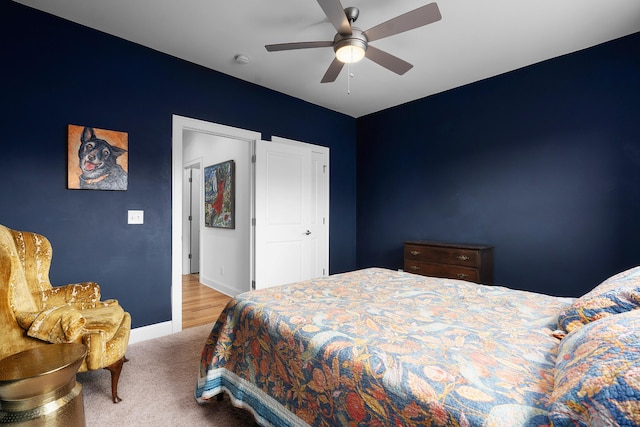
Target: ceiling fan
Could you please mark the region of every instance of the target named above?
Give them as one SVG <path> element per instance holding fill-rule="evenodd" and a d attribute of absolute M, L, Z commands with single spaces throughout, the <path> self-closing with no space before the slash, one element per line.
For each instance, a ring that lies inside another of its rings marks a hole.
<path fill-rule="evenodd" d="M 332 41 L 296 42 L 266 45 L 265 47 L 269 52 L 322 47 L 333 47 L 336 55 L 322 79 L 321 84 L 335 81 L 345 63 L 354 63 L 365 57 L 399 75 L 406 73 L 413 65 L 393 55 L 369 45 L 370 42 L 394 35 L 436 22 L 442 18 L 437 3 L 431 3 L 396 17 L 364 31 L 352 25 L 357 19 L 360 11 L 354 7 L 343 8 L 340 0 L 317 0 L 330 22 L 336 28 L 337 33 Z"/>

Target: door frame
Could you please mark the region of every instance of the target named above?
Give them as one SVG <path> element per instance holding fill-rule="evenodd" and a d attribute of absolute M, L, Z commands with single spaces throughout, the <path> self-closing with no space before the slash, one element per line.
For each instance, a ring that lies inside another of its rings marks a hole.
<path fill-rule="evenodd" d="M 182 231 L 183 177 L 184 163 L 183 154 L 183 132 L 188 131 L 216 135 L 229 138 L 253 142 L 262 138 L 261 133 L 177 115 L 172 115 L 172 194 L 171 209 L 172 213 L 171 226 L 171 302 L 172 310 L 171 329 L 173 333 L 182 331 Z M 250 188 L 250 199 L 253 212 L 254 188 Z M 253 241 L 252 243 L 250 265 L 253 266 Z"/>

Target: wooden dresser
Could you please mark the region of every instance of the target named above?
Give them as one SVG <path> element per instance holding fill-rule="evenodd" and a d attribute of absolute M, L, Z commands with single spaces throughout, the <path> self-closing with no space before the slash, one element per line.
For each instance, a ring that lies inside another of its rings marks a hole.
<path fill-rule="evenodd" d="M 450 243 L 426 241 L 406 241 L 404 245 L 404 267 L 405 271 L 426 276 L 460 279 L 483 284 L 493 284 L 493 246 L 487 245 Z"/>

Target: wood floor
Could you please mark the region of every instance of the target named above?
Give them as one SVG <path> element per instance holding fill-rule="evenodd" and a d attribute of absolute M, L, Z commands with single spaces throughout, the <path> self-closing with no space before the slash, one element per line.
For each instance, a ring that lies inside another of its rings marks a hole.
<path fill-rule="evenodd" d="M 182 327 L 185 329 L 206 324 L 213 324 L 217 319 L 231 297 L 221 293 L 200 283 L 198 274 L 182 275 L 182 281 L 183 293 L 182 297 L 183 301 L 182 310 Z"/>

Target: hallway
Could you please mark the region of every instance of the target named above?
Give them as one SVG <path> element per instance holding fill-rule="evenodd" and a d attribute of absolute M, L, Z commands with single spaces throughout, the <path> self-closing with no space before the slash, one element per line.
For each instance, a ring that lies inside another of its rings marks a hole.
<path fill-rule="evenodd" d="M 182 289 L 183 293 L 182 314 L 182 327 L 185 329 L 206 324 L 213 324 L 221 313 L 231 297 L 221 293 L 200 283 L 198 274 L 182 275 Z"/>

